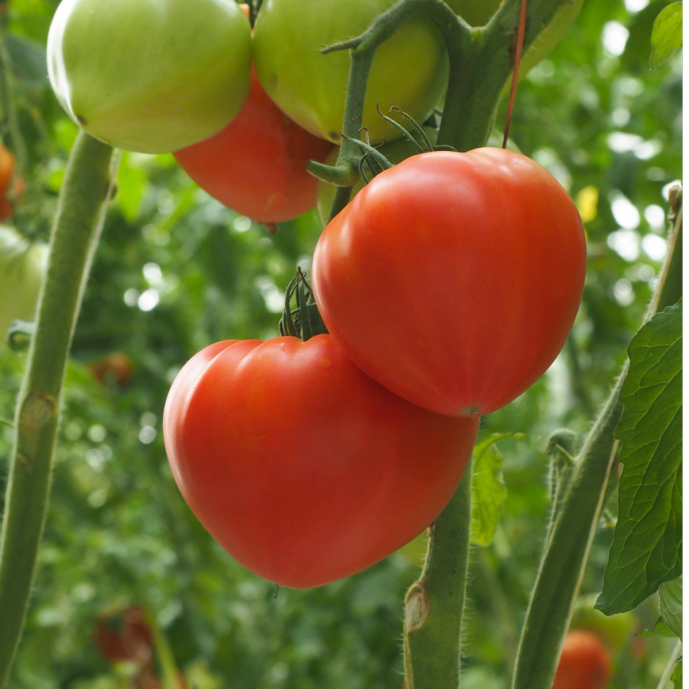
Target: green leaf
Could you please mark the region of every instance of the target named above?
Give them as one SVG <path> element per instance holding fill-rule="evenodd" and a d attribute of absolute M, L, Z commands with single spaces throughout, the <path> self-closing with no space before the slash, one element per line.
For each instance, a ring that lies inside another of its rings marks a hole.
<path fill-rule="evenodd" d="M 680 658 L 676 664 L 673 672 L 671 678 L 675 689 L 682 689 L 683 683 L 683 662 Z"/>
<path fill-rule="evenodd" d="M 675 580 L 662 585 L 660 589 L 660 609 L 663 620 L 676 636 L 682 639 L 682 577 L 680 576 Z"/>
<path fill-rule="evenodd" d="M 629 346 L 630 368 L 620 395 L 624 410 L 614 435 L 623 443 L 620 460 L 624 465 L 619 488 L 619 516 L 604 577 L 603 589 L 597 603 L 598 608 L 609 614 L 631 610 L 657 590 L 661 583 L 677 578 L 682 573 L 682 480 L 681 476 L 682 388 L 682 300 L 658 314 L 641 329 Z"/>
<path fill-rule="evenodd" d="M 47 87 L 48 81 L 46 50 L 39 44 L 22 37 L 9 33 L 4 38 L 6 47 L 14 74 L 23 83 L 32 87 Z"/>
<path fill-rule="evenodd" d="M 663 618 L 659 618 L 656 623 L 651 629 L 641 631 L 636 635 L 640 637 L 651 638 L 655 637 L 664 638 L 676 638 L 676 636 L 662 619 Z"/>
<path fill-rule="evenodd" d="M 651 44 L 653 49 L 650 60 L 652 69 L 663 63 L 678 49 L 682 46 L 682 16 L 683 12 L 681 3 L 674 3 L 669 5 L 659 14 L 654 23 L 651 39 Z"/>
<path fill-rule="evenodd" d="M 505 438 L 523 438 L 522 434 L 505 433 L 493 435 L 477 444 L 474 449 L 472 465 L 473 469 L 472 484 L 471 531 L 471 543 L 486 547 L 492 543 L 497 525 L 507 493 L 502 474 L 503 457 L 495 445 L 496 441 Z"/>

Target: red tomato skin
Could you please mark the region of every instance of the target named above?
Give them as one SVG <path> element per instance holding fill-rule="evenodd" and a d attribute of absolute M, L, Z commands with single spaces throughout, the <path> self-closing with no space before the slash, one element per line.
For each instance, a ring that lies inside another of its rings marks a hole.
<path fill-rule="evenodd" d="M 429 410 L 448 415 L 489 414 L 519 396 L 547 370 L 566 340 L 581 301 L 586 267 L 585 237 L 579 214 L 567 193 L 548 172 L 522 154 L 495 148 L 482 148 L 467 153 L 433 152 L 415 156 L 376 176 L 326 228 L 319 241 L 314 256 L 312 280 L 319 308 L 329 332 L 362 370 L 393 392 Z"/>
<path fill-rule="evenodd" d="M 207 347 L 191 359 L 177 377 L 169 393 L 164 414 L 164 438 L 173 475 L 188 505 L 215 539 L 247 569 L 269 581 L 294 588 L 316 587 L 348 576 L 383 559 L 417 535 L 437 517 L 452 496 L 470 458 L 478 427 L 478 419 L 456 419 L 434 414 L 406 402 L 375 383 L 354 366 L 329 335 L 318 335 L 304 343 L 291 336 L 264 341 L 223 341 Z"/>
<path fill-rule="evenodd" d="M 317 200 L 317 180 L 307 172 L 306 165 L 310 159 L 323 161 L 333 147 L 331 143 L 310 134 L 290 120 L 269 98 L 252 70 L 251 89 L 247 100 L 239 115 L 220 133 L 206 140 L 176 152 L 175 157 L 178 163 L 196 183 L 221 203 L 258 222 L 273 223 L 290 220 L 313 208 Z"/>
<path fill-rule="evenodd" d="M 588 631 L 577 630 L 568 633 L 565 639 L 553 686 L 553 689 L 605 689 L 612 677 L 612 663 L 609 652 L 597 635 Z"/>

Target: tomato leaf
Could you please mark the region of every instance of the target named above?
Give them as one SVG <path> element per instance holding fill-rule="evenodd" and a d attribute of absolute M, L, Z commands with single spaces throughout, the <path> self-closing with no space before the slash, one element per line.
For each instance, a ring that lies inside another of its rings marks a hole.
<path fill-rule="evenodd" d="M 25 85 L 35 88 L 44 88 L 47 84 L 48 77 L 46 51 L 41 45 L 26 38 L 8 33 L 4 39 L 14 75 Z"/>
<path fill-rule="evenodd" d="M 620 459 L 624 466 L 619 488 L 619 514 L 604 578 L 603 589 L 596 606 L 607 614 L 631 610 L 657 590 L 660 584 L 676 578 L 682 573 L 682 474 L 681 470 L 682 428 L 682 300 L 658 314 L 641 329 L 629 346 L 630 369 L 620 395 L 624 410 L 614 435 L 623 443 Z"/>
<path fill-rule="evenodd" d="M 472 481 L 471 542 L 475 545 L 486 547 L 492 543 L 497 525 L 507 493 L 502 473 L 503 458 L 495 444 L 500 439 L 513 437 L 522 438 L 522 434 L 505 433 L 493 435 L 477 444 L 474 449 L 472 464 L 473 470 Z"/>
<path fill-rule="evenodd" d="M 683 11 L 681 3 L 673 3 L 664 8 L 657 17 L 654 23 L 651 39 L 653 50 L 650 59 L 651 69 L 655 68 L 664 62 L 678 49 L 682 46 L 682 23 Z"/>
<path fill-rule="evenodd" d="M 675 666 L 675 668 L 671 677 L 675 689 L 682 689 L 683 683 L 683 661 L 679 659 Z"/>
<path fill-rule="evenodd" d="M 660 607 L 662 619 L 678 638 L 682 639 L 682 576 L 674 580 L 660 586 Z"/>
<path fill-rule="evenodd" d="M 652 628 L 648 630 L 644 630 L 638 633 L 637 636 L 647 638 L 659 637 L 660 638 L 676 638 L 676 636 L 670 629 L 661 617 L 659 618 Z"/>

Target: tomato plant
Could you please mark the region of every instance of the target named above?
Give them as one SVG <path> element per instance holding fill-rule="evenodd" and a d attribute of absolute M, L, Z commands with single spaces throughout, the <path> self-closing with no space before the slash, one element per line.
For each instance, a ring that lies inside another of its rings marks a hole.
<path fill-rule="evenodd" d="M 304 343 L 292 336 L 265 341 L 225 341 L 209 346 L 192 358 L 177 376 L 166 402 L 164 425 L 166 447 L 175 480 L 191 509 L 216 540 L 247 569 L 275 583 L 297 588 L 319 586 L 362 570 L 395 551 L 426 528 L 438 515 L 455 490 L 470 457 L 479 422 L 473 419 L 455 419 L 428 412 L 395 396 L 358 371 L 329 335 L 317 335 Z"/>
<path fill-rule="evenodd" d="M 296 123 L 316 135 L 338 143 L 342 129 L 350 61 L 348 53 L 343 51 L 322 55 L 320 49 L 362 33 L 376 17 L 395 4 L 395 0 L 321 0 L 316 3 L 303 0 L 264 0 L 254 30 L 254 59 L 259 78 L 269 96 Z M 447 62 L 441 37 L 432 25 L 425 21 L 412 20 L 406 23 L 382 46 L 375 58 L 369 78 L 363 117 L 363 124 L 374 141 L 399 137 L 399 132 L 383 121 L 376 111 L 376 103 L 386 110 L 395 104 L 420 121 L 424 121 L 432 112 L 444 89 L 447 70 Z"/>
<path fill-rule="evenodd" d="M 332 144 L 312 135 L 298 126 L 279 110 L 268 97 L 254 73 L 248 99 L 239 115 L 221 132 L 211 138 L 175 153 L 178 162 L 194 181 L 212 196 L 230 208 L 259 222 L 281 222 L 294 218 L 315 206 L 317 181 L 305 170 L 309 159 L 324 160 Z"/>
<path fill-rule="evenodd" d="M 586 631 L 573 631 L 568 633 L 565 639 L 553 686 L 553 689 L 605 689 L 612 676 L 612 662 L 607 648 L 594 633 Z"/>
<path fill-rule="evenodd" d="M 525 156 L 501 149 L 483 148 L 467 153 L 436 152 L 415 156 L 375 177 L 326 228 L 318 243 L 313 262 L 313 286 L 322 316 L 332 335 L 357 365 L 381 384 L 414 403 L 443 414 L 487 414 L 507 404 L 524 391 L 549 367 L 565 342 L 580 304 L 585 272 L 586 249 L 582 222 L 571 198 L 549 173 Z"/>
<path fill-rule="evenodd" d="M 205 139 L 217 133 L 239 113 L 248 95 L 250 83 L 251 38 L 249 22 L 235 2 L 171 0 L 162 4 L 154 0 L 125 0 L 105 4 L 95 0 L 62 0 L 53 20 L 48 40 L 48 65 L 51 84 L 59 100 L 71 118 L 93 136 L 119 148 L 150 153 L 171 152 Z"/>
<path fill-rule="evenodd" d="M 12 228 L 0 225 L 0 338 L 4 340 L 12 321 L 16 319 L 29 321 L 33 319 L 42 282 L 46 271 L 48 248 L 44 243 L 30 243 L 24 239 Z"/>

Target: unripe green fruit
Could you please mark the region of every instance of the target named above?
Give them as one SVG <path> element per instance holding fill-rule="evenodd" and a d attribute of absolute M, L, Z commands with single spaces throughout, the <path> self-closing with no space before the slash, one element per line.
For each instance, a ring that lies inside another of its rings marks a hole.
<path fill-rule="evenodd" d="M 254 61 L 259 80 L 270 97 L 289 118 L 311 133 L 338 143 L 342 129 L 351 57 L 348 49 L 323 55 L 320 49 L 361 35 L 376 18 L 395 4 L 395 0 L 264 0 L 254 30 Z M 438 102 L 446 85 L 448 64 L 445 47 L 439 31 L 427 20 L 409 19 L 377 51 L 369 74 L 362 124 L 367 128 L 372 142 L 399 138 L 399 132 L 383 120 L 376 110 L 376 102 L 387 115 L 390 106 L 397 106 L 421 122 L 426 120 Z"/>
<path fill-rule="evenodd" d="M 537 38 L 522 57 L 520 71 L 522 77 L 551 52 L 562 39 L 578 15 L 583 4 L 583 0 L 568 0 L 558 11 L 551 22 Z M 477 27 L 487 24 L 500 5 L 502 0 L 444 0 L 448 5 L 471 25 Z"/>
<path fill-rule="evenodd" d="M 50 81 L 58 99 L 72 119 L 91 135 L 111 145 L 128 150 L 150 153 L 172 152 L 210 137 L 222 129 L 240 112 L 249 92 L 251 68 L 251 29 L 248 20 L 234 0 L 63 0 L 54 17 L 48 37 L 48 68 Z"/>
<path fill-rule="evenodd" d="M 48 250 L 47 245 L 38 243 L 30 244 L 10 227 L 0 225 L 0 342 L 4 342 L 7 336 L 7 332 L 13 320 L 18 319 L 28 321 L 34 320 L 38 297 L 47 266 Z"/>

